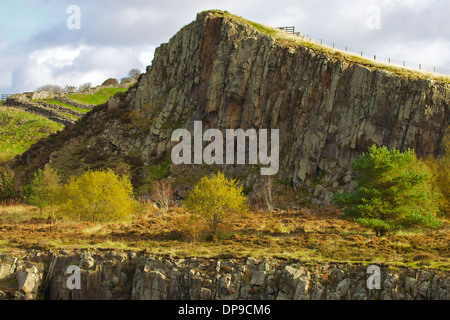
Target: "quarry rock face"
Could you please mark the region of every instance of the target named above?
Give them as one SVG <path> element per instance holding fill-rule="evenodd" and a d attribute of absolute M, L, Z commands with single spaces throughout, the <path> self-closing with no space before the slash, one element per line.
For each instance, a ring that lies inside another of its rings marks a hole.
<path fill-rule="evenodd" d="M 295 261 L 247 258 L 237 259 L 181 258 L 159 257 L 131 252 L 107 251 L 85 251 L 78 253 L 31 252 L 19 259 L 0 254 L 0 283 L 10 283 L 5 293 L 5 286 L 0 287 L 0 299 L 31 300 L 35 299 L 66 300 L 263 300 L 450 300 L 450 280 L 448 271 L 430 270 L 420 270 L 409 268 L 390 268 L 386 266 L 380 266 L 379 287 L 367 285 L 371 280 L 368 265 L 336 263 L 310 265 Z M 76 266 L 79 271 L 79 288 L 71 287 L 73 273 L 67 271 L 70 266 Z"/>
<path fill-rule="evenodd" d="M 363 65 L 289 41 L 280 42 L 241 18 L 215 11 L 199 13 L 196 20 L 182 29 L 167 43 L 157 48 L 152 64 L 128 92 L 111 98 L 107 106 L 85 116 L 77 129 L 85 135 L 83 144 L 109 154 L 105 158 L 117 156 L 133 157 L 145 167 L 168 161 L 175 143 L 170 140 L 175 129 L 187 129 L 193 133 L 195 121 L 201 121 L 203 131 L 210 129 L 279 129 L 279 171 L 273 178 L 297 190 L 304 187 L 317 205 L 331 203 L 334 193 L 354 188 L 354 174 L 351 169 L 351 162 L 374 144 L 404 151 L 412 147 L 420 157 L 437 156 L 444 154 L 444 139 L 449 122 L 450 84 L 433 80 L 414 78 Z M 219 169 L 232 176 L 241 178 L 248 190 L 256 193 L 261 183 L 260 170 L 248 165 L 218 165 Z M 193 176 L 198 178 L 205 174 L 205 165 L 172 165 L 170 175 L 182 177 Z M 30 160 L 46 151 L 42 149 L 22 155 L 21 165 L 29 165 Z M 67 141 L 61 153 L 70 153 Z M 49 162 L 53 155 L 46 155 Z M 79 154 L 89 153 L 87 149 Z"/>
<path fill-rule="evenodd" d="M 283 45 L 251 26 L 213 12 L 198 13 L 197 20 L 185 27 L 166 44 L 161 45 L 156 51 L 152 65 L 142 77 L 137 87 L 127 95 L 130 110 L 144 114 L 149 120 L 149 127 L 138 144 L 144 159 L 150 159 L 152 154 L 171 150 L 170 136 L 174 129 L 183 127 L 192 130 L 194 121 L 202 121 L 204 129 L 280 129 L 280 170 L 276 178 L 290 181 L 295 186 L 310 185 L 312 181 L 319 181 L 314 193 L 322 202 L 330 202 L 332 196 L 340 187 L 349 188 L 351 177 L 350 162 L 374 144 L 402 150 L 413 148 L 419 156 L 438 155 L 443 152 L 442 141 L 449 122 L 450 85 L 431 80 L 403 78 L 387 71 L 373 69 L 317 52 L 304 46 L 291 46 Z"/>

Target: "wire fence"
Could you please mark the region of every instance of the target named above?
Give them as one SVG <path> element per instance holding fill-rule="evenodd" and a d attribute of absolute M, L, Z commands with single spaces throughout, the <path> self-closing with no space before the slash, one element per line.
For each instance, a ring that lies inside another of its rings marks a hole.
<path fill-rule="evenodd" d="M 429 72 L 446 75 L 450 75 L 450 69 L 444 67 L 428 65 L 417 62 L 413 62 L 391 57 L 385 57 L 355 49 L 347 46 L 323 39 L 314 38 L 309 35 L 302 35 L 298 32 L 295 31 L 295 26 L 289 26 L 287 27 L 278 27 L 276 28 L 282 30 L 287 33 L 295 35 L 324 46 L 327 46 L 334 49 L 354 54 L 364 58 L 373 60 L 379 62 L 390 64 L 406 68 L 416 70 Z"/>
<path fill-rule="evenodd" d="M 1 97 L 1 101 L 5 101 L 8 97 L 12 95 L 13 94 L 2 94 Z"/>

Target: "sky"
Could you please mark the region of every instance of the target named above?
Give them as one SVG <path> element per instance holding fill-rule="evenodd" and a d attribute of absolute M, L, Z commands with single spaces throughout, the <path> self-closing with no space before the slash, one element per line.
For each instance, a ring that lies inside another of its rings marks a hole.
<path fill-rule="evenodd" d="M 0 0 L 0 93 L 16 93 L 32 91 L 45 84 L 78 86 L 87 82 L 98 85 L 108 78 L 124 78 L 133 67 L 145 72 L 146 66 L 151 65 L 155 48 L 167 41 L 180 29 L 194 20 L 198 12 L 211 9 L 220 9 L 272 27 L 295 26 L 297 31 L 327 45 L 335 44 L 336 48 L 349 50 L 368 57 L 377 56 L 377 60 L 386 60 L 391 57 L 391 62 L 401 64 L 405 61 L 407 66 L 418 69 L 419 62 L 423 68 L 450 75 L 450 0 L 244 0 L 164 0 L 127 0 Z"/>

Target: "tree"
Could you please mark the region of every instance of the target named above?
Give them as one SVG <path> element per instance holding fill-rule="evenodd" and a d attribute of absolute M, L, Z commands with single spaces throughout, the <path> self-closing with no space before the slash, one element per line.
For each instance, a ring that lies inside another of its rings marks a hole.
<path fill-rule="evenodd" d="M 89 82 L 87 83 L 85 83 L 79 86 L 78 91 L 80 93 L 86 92 L 87 91 L 91 88 L 92 84 Z"/>
<path fill-rule="evenodd" d="M 124 220 L 130 217 L 136 208 L 132 190 L 131 183 L 127 177 L 120 177 L 110 170 L 108 171 L 88 171 L 78 178 L 71 178 L 68 184 L 63 187 L 59 200 L 60 209 L 63 214 L 77 220 L 93 222 L 110 222 Z"/>
<path fill-rule="evenodd" d="M 154 182 L 152 188 L 151 197 L 156 203 L 159 207 L 161 209 L 166 212 L 168 211 L 173 199 L 173 191 L 171 186 L 171 182 L 167 179 L 162 179 L 162 180 Z"/>
<path fill-rule="evenodd" d="M 446 145 L 446 150 L 445 155 L 441 157 L 436 159 L 432 158 L 427 159 L 426 163 L 430 169 L 431 173 L 432 173 L 431 182 L 435 188 L 439 190 L 442 196 L 438 200 L 438 204 L 443 216 L 450 216 L 450 140 L 446 139 L 445 143 Z"/>
<path fill-rule="evenodd" d="M 141 72 L 139 69 L 133 68 L 135 69 L 131 69 L 128 74 L 128 77 L 132 78 L 136 76 L 138 76 L 142 73 Z"/>
<path fill-rule="evenodd" d="M 68 85 L 66 85 L 64 89 L 64 93 L 67 94 L 75 93 L 77 89 L 76 86 Z"/>
<path fill-rule="evenodd" d="M 267 211 L 271 213 L 274 211 L 273 189 L 273 187 L 272 177 L 268 176 L 267 177 L 264 182 L 262 188 L 262 197 L 266 207 Z"/>
<path fill-rule="evenodd" d="M 47 84 L 47 85 L 42 86 L 36 89 L 36 91 L 41 92 L 48 91 L 46 92 L 51 92 L 56 94 L 63 93 L 64 91 L 60 86 L 56 85 Z"/>
<path fill-rule="evenodd" d="M 102 86 L 115 86 L 119 85 L 119 83 L 117 79 L 113 78 L 110 78 L 106 80 L 102 83 Z"/>
<path fill-rule="evenodd" d="M 11 169 L 4 165 L 0 168 L 0 202 L 3 202 L 8 203 L 16 200 L 20 197 L 16 189 L 16 185 L 14 173 Z"/>
<path fill-rule="evenodd" d="M 47 165 L 43 170 L 39 169 L 34 175 L 34 179 L 26 189 L 26 193 L 25 198 L 28 204 L 36 207 L 40 209 L 40 214 L 42 218 L 43 215 L 43 211 L 46 207 L 54 205 L 56 201 L 60 187 L 59 182 L 59 178 L 56 172 Z"/>
<path fill-rule="evenodd" d="M 215 175 L 210 177 L 203 177 L 189 194 L 184 204 L 187 209 L 197 215 L 208 225 L 212 234 L 216 234 L 220 224 L 226 221 L 235 215 L 244 213 L 248 210 L 246 205 L 247 199 L 244 195 L 242 186 L 238 186 L 236 180 L 230 180 L 225 177 L 223 173 L 220 172 Z"/>
<path fill-rule="evenodd" d="M 391 152 L 385 147 L 378 147 L 374 145 L 365 153 L 351 163 L 352 167 L 358 174 L 356 178 L 358 185 L 356 191 L 346 194 L 338 193 L 335 197 L 335 201 L 347 216 L 352 218 L 358 223 L 375 231 L 377 236 L 382 236 L 391 231 L 420 225 L 435 228 L 442 226 L 441 222 L 436 219 L 437 207 L 436 201 L 438 194 L 432 187 L 430 183 L 430 172 L 424 162 L 418 159 L 412 149 L 402 153 L 394 148 Z"/>

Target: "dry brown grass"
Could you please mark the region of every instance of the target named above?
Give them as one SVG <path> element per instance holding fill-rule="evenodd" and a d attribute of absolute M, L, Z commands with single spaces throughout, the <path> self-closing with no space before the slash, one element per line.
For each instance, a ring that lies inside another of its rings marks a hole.
<path fill-rule="evenodd" d="M 72 222 L 61 218 L 40 218 L 37 210 L 31 207 L 20 205 L 0 207 L 0 252 L 9 252 L 30 249 L 62 249 L 66 250 L 96 248 L 144 251 L 155 254 L 178 256 L 235 257 L 275 257 L 291 259 L 299 259 L 313 263 L 335 261 L 344 262 L 387 263 L 394 265 L 423 266 L 450 270 L 449 227 L 448 221 L 443 229 L 436 231 L 425 231 L 421 233 L 403 232 L 377 239 L 370 231 L 342 218 L 340 211 L 332 208 L 319 210 L 303 210 L 272 213 L 261 211 L 253 211 L 227 225 L 222 225 L 219 233 L 212 238 L 203 226 L 181 207 L 171 208 L 167 214 L 157 215 L 158 211 L 148 203 L 130 223 L 101 224 Z"/>

